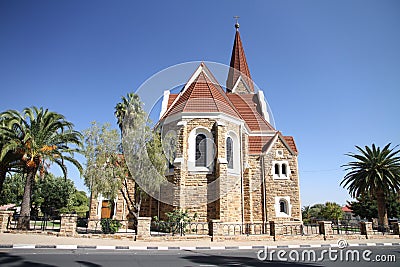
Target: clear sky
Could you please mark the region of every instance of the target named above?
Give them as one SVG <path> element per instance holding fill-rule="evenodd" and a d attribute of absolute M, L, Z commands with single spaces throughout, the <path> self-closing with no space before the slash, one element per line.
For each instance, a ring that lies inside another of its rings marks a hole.
<path fill-rule="evenodd" d="M 42 106 L 65 115 L 80 131 L 90 127 L 90 121 L 110 122 L 115 128 L 114 107 L 123 95 L 136 89 L 151 76 L 167 67 L 188 61 L 201 60 L 229 64 L 235 31 L 233 15 L 240 16 L 240 31 L 252 77 L 265 94 L 273 112 L 277 129 L 288 135 L 294 136 L 298 147 L 302 205 L 335 201 L 343 205 L 350 196 L 338 185 L 345 174 L 340 166 L 350 159 L 343 154 L 355 151 L 354 145 L 364 146 L 374 143 L 382 146 L 387 143 L 400 144 L 400 131 L 398 106 L 400 94 L 400 0 L 346 0 L 206 1 L 106 1 L 102 0 L 10 1 L 2 0 L 0 6 L 0 111 L 34 106 Z M 77 171 L 71 168 L 70 175 L 79 189 L 84 187 Z"/>

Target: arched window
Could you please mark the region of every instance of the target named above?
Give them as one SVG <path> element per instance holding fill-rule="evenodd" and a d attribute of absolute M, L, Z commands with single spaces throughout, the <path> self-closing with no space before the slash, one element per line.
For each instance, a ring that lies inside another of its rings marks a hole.
<path fill-rule="evenodd" d="M 228 168 L 231 169 L 235 168 L 234 167 L 233 160 L 233 142 L 231 137 L 228 137 L 226 141 L 226 156 L 228 164 Z"/>
<path fill-rule="evenodd" d="M 197 167 L 205 167 L 207 166 L 206 163 L 207 145 L 206 136 L 203 134 L 198 134 L 196 137 L 196 146 L 195 165 Z"/>
<path fill-rule="evenodd" d="M 282 200 L 279 201 L 280 212 L 288 214 L 287 213 L 287 205 L 286 201 L 282 199 Z"/>
<path fill-rule="evenodd" d="M 284 162 L 282 165 L 282 175 L 288 176 L 287 175 L 287 166 Z"/>
<path fill-rule="evenodd" d="M 279 176 L 280 174 L 280 169 L 279 171 L 280 167 L 279 164 L 276 163 L 274 166 L 274 174 Z"/>

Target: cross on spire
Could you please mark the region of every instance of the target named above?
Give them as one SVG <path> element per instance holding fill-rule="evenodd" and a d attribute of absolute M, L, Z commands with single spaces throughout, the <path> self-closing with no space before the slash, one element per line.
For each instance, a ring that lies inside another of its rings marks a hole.
<path fill-rule="evenodd" d="M 238 31 L 239 26 L 240 26 L 238 22 L 238 19 L 241 17 L 237 16 L 232 17 L 236 20 L 235 27 Z"/>

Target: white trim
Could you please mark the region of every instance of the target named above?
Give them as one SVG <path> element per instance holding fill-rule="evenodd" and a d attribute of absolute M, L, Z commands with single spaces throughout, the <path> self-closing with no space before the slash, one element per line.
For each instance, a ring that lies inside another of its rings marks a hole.
<path fill-rule="evenodd" d="M 178 126 L 186 126 L 187 125 L 187 121 L 184 121 L 182 120 L 178 122 L 177 125 Z"/>
<path fill-rule="evenodd" d="M 286 218 L 291 217 L 291 214 L 292 206 L 290 202 L 290 197 L 288 196 L 275 196 L 275 203 L 274 207 L 275 209 L 275 213 L 276 217 L 281 217 Z M 288 213 L 280 212 L 280 201 L 283 200 L 286 202 L 287 208 L 287 212 Z"/>
<path fill-rule="evenodd" d="M 227 164 L 228 162 L 226 158 L 218 158 L 217 160 L 219 164 Z"/>
<path fill-rule="evenodd" d="M 200 74 L 202 72 L 204 73 L 211 82 L 212 83 L 217 85 L 220 86 L 218 82 L 219 81 L 216 81 L 210 71 L 203 62 L 198 66 L 198 67 L 196 70 L 189 79 L 184 88 L 181 92 L 182 95 L 187 89 L 195 80 Z"/>
<path fill-rule="evenodd" d="M 272 175 L 274 180 L 286 180 L 290 179 L 290 169 L 289 162 L 286 160 L 281 160 L 279 161 L 272 161 L 272 165 L 271 172 Z M 279 165 L 279 174 L 275 174 L 275 166 L 276 164 Z M 286 165 L 286 175 L 282 174 L 283 167 L 281 166 Z"/>
<path fill-rule="evenodd" d="M 227 145 L 227 138 L 230 137 L 232 141 L 232 149 L 233 163 L 233 167 L 231 170 L 228 166 L 227 168 L 228 174 L 240 174 L 241 169 L 240 156 L 241 151 L 239 142 L 239 138 L 237 134 L 233 131 L 228 131 L 225 136 L 225 151 L 226 153 Z M 226 157 L 227 159 L 227 154 Z"/>
<path fill-rule="evenodd" d="M 161 110 L 159 115 L 159 119 L 161 119 L 163 115 L 164 115 L 168 108 L 168 104 L 170 93 L 170 91 L 169 90 L 165 90 L 163 96 L 162 104 L 161 106 Z"/>
<path fill-rule="evenodd" d="M 246 90 L 247 90 L 247 93 L 251 93 L 251 92 L 248 85 L 247 84 L 243 78 L 242 80 L 242 75 L 240 75 L 237 80 L 234 86 L 233 87 L 231 92 L 234 93 L 236 93 L 236 90 L 238 86 L 240 81 L 242 81 L 244 85 Z"/>
<path fill-rule="evenodd" d="M 288 150 L 291 154 L 297 156 L 297 153 L 294 152 L 287 143 L 281 135 L 282 134 L 276 133 L 275 136 L 271 142 L 271 144 L 267 149 L 265 152 L 265 154 L 268 154 L 273 147 L 275 142 L 276 142 L 278 138 L 281 140 L 284 145 Z"/>
<path fill-rule="evenodd" d="M 264 94 L 262 90 L 260 88 L 257 93 L 259 102 L 261 106 L 261 108 L 262 114 L 265 120 L 269 123 L 270 123 L 270 116 L 268 112 L 266 103 Z"/>
<path fill-rule="evenodd" d="M 187 163 L 188 171 L 197 172 L 211 172 L 213 171 L 215 155 L 216 150 L 215 147 L 214 139 L 210 130 L 204 127 L 200 126 L 195 128 L 189 133 L 188 140 L 188 161 Z M 196 155 L 196 136 L 203 133 L 206 137 L 206 167 L 200 167 L 195 165 L 196 163 L 195 157 Z"/>
<path fill-rule="evenodd" d="M 201 118 L 214 119 L 218 121 L 222 119 L 235 124 L 238 125 L 244 125 L 244 124 L 243 120 L 239 119 L 240 118 L 233 117 L 224 113 L 218 112 L 201 113 L 189 112 L 182 112 L 184 113 L 180 113 L 172 115 L 167 117 L 163 120 L 162 124 L 168 124 L 175 121 L 179 120 L 190 119 L 199 119 Z M 183 121 L 182 124 L 183 126 Z"/>

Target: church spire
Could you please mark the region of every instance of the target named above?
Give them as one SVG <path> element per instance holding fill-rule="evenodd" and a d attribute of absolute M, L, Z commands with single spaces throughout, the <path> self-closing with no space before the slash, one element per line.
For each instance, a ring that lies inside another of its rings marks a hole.
<path fill-rule="evenodd" d="M 246 85 L 249 93 L 254 93 L 254 87 L 247 62 L 239 32 L 239 27 L 238 18 L 240 17 L 235 16 L 236 21 L 235 25 L 236 31 L 234 43 L 231 57 L 230 66 L 231 67 L 228 74 L 228 78 L 226 84 L 227 88 L 227 92 L 232 92 L 240 76 L 242 80 Z"/>

